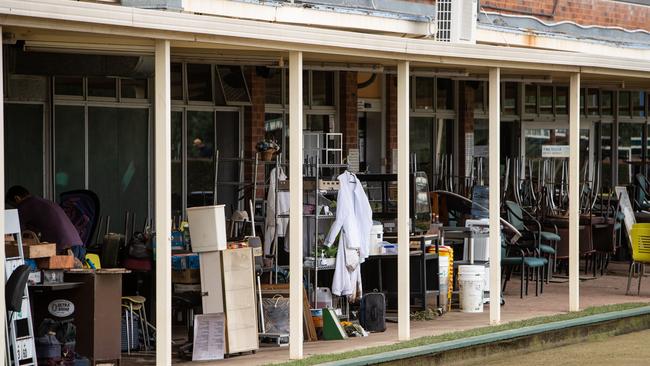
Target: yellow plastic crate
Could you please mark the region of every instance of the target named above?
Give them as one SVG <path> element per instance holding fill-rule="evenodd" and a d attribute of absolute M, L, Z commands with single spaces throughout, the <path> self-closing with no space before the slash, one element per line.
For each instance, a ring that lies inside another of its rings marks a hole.
<path fill-rule="evenodd" d="M 632 226 L 631 234 L 632 242 L 631 244 L 632 248 L 632 252 L 633 260 L 637 262 L 641 262 L 650 263 L 650 224 L 646 223 L 637 223 Z"/>

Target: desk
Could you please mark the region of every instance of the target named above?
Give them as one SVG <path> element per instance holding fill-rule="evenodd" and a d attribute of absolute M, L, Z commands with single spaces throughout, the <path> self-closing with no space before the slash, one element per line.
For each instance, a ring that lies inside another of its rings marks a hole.
<path fill-rule="evenodd" d="M 34 325 L 36 329 L 45 317 L 57 319 L 48 312 L 48 305 L 54 300 L 63 299 L 74 303 L 74 312 L 70 316 L 58 319 L 72 319 L 77 329 L 76 346 L 76 352 L 89 358 L 92 364 L 105 361 L 109 364 L 119 363 L 121 355 L 121 301 L 122 287 L 121 280 L 122 274 L 129 271 L 118 269 L 109 269 L 105 270 L 77 270 L 66 272 L 63 283 L 38 285 L 29 286 L 34 316 Z"/>
<path fill-rule="evenodd" d="M 410 295 L 412 307 L 425 309 L 429 306 L 438 306 L 439 273 L 437 260 L 438 260 L 439 239 L 438 235 L 418 235 L 409 237 L 411 242 L 417 242 L 418 250 L 410 250 Z M 391 310 L 397 308 L 397 254 L 383 254 L 368 257 L 362 266 L 362 276 L 364 292 L 370 292 L 375 288 L 386 295 L 386 307 Z M 428 241 L 435 247 L 435 253 L 426 253 Z M 395 240 L 394 237 L 384 236 L 385 241 Z M 428 262 L 435 261 L 435 265 Z M 435 296 L 435 301 L 430 297 Z M 387 264 L 389 268 L 384 268 Z"/>

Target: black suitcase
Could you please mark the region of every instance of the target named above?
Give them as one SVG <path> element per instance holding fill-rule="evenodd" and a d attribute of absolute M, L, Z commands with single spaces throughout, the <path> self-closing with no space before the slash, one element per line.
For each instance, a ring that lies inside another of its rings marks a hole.
<path fill-rule="evenodd" d="M 125 236 L 122 234 L 112 233 L 108 233 L 104 236 L 101 250 L 101 254 L 100 259 L 102 268 L 115 268 L 119 267 L 120 255 L 121 251 L 125 244 Z"/>
<path fill-rule="evenodd" d="M 384 332 L 386 329 L 386 311 L 385 294 L 378 292 L 372 292 L 364 295 L 361 300 L 360 305 L 359 321 L 361 326 L 368 332 Z"/>

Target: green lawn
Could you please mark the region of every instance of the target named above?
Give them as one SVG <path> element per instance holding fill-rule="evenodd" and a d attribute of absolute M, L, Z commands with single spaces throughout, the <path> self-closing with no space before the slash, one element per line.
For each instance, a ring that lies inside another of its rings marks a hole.
<path fill-rule="evenodd" d="M 646 303 L 628 303 L 626 304 L 621 304 L 587 308 L 582 311 L 534 318 L 526 320 L 511 322 L 495 326 L 489 326 L 468 330 L 449 333 L 436 336 L 428 336 L 415 339 L 408 341 L 385 346 L 372 347 L 340 353 L 317 355 L 311 356 L 302 360 L 292 361 L 279 364 L 279 365 L 290 366 L 316 365 L 323 363 L 358 357 L 432 344 L 442 342 L 483 335 L 503 331 L 548 323 L 573 319 L 593 315 L 617 311 L 627 310 L 649 305 Z"/>

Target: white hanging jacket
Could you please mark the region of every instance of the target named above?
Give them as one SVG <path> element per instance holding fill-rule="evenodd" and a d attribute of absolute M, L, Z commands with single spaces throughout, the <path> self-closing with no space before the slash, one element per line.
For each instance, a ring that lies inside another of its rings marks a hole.
<path fill-rule="evenodd" d="M 355 175 L 347 171 L 337 177 L 340 184 L 337 200 L 336 218 L 325 240 L 324 244 L 328 246 L 332 245 L 340 231 L 342 230 L 339 242 L 336 267 L 332 287 L 332 293 L 339 296 L 349 295 L 353 297 L 360 295 L 361 285 L 360 264 L 369 256 L 369 237 L 372 226 L 372 211 L 367 197 L 361 183 Z"/>
<path fill-rule="evenodd" d="M 267 202 L 265 224 L 264 247 L 264 251 L 265 255 L 271 255 L 271 244 L 274 242 L 276 230 L 279 238 L 287 235 L 287 226 L 289 222 L 289 218 L 278 218 L 276 222 L 275 216 L 276 210 L 279 215 L 285 215 L 289 213 L 290 202 L 289 199 L 289 192 L 283 191 L 277 192 L 277 201 L 278 207 L 276 207 L 276 189 L 277 181 L 284 181 L 288 178 L 281 167 L 276 177 L 276 168 L 273 168 L 270 173 L 269 185 L 267 197 Z"/>

